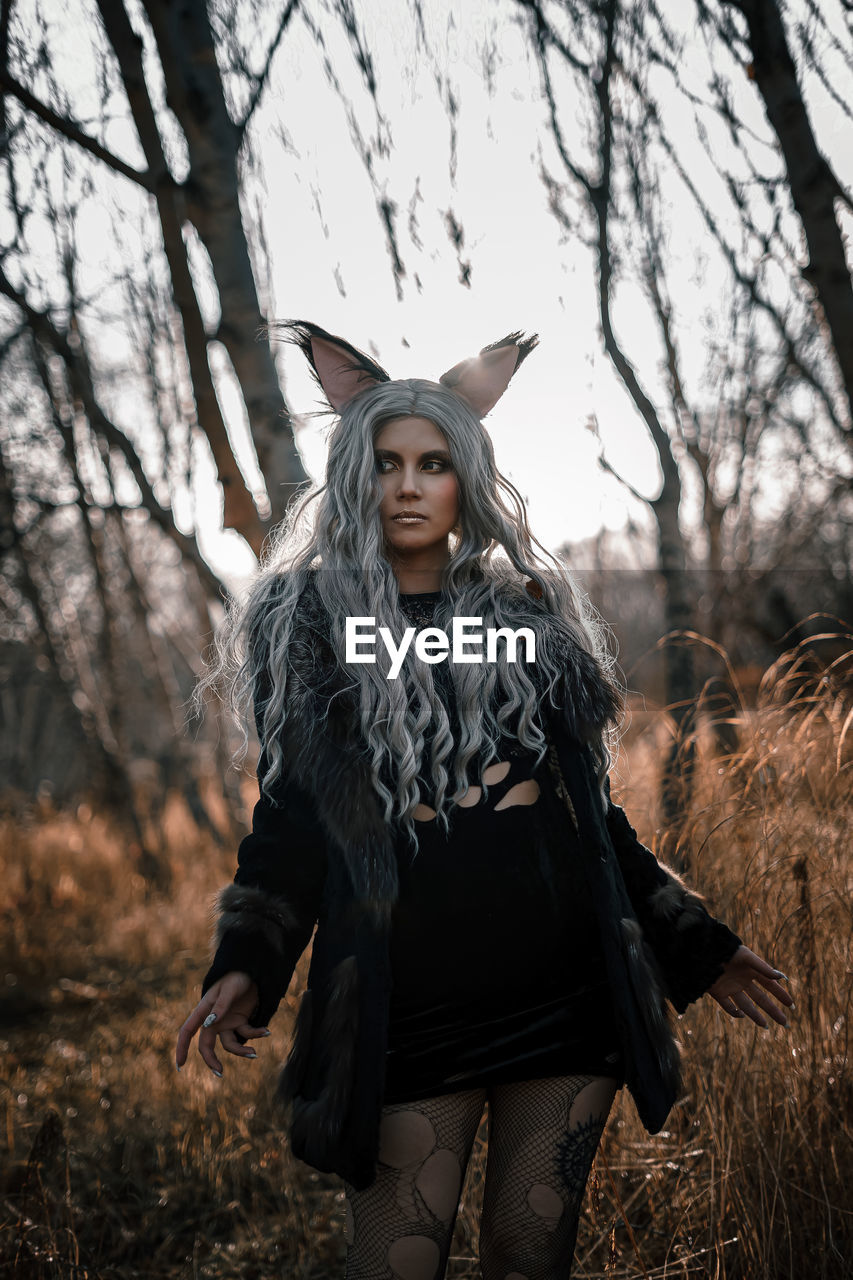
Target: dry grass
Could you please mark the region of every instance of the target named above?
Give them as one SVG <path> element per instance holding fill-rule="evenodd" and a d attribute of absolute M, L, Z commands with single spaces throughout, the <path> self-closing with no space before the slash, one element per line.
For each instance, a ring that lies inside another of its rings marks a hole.
<path fill-rule="evenodd" d="M 271 1105 L 276 1063 L 283 1056 L 307 957 L 256 1063 L 227 1062 L 220 1082 L 195 1059 L 177 1076 L 172 1055 L 175 1032 L 194 998 L 206 953 L 211 893 L 233 873 L 228 859 L 193 841 L 176 805 L 173 818 L 174 886 L 168 900 L 146 898 L 143 882 L 129 873 L 121 844 L 97 816 L 56 817 L 0 829 L 5 894 L 2 987 L 8 1010 L 2 1037 L 6 1159 L 2 1185 L 0 1266 L 21 1277 L 279 1277 L 324 1280 L 344 1273 L 342 1184 L 291 1159 Z M 853 722 L 849 693 L 853 653 L 822 677 L 802 673 L 788 657 L 767 673 L 755 708 L 740 715 L 741 750 L 726 762 L 714 757 L 703 728 L 698 786 L 684 843 L 691 851 L 692 879 L 747 942 L 789 974 L 797 1005 L 788 1032 L 730 1020 L 709 1000 L 692 1007 L 678 1025 L 687 1058 L 686 1089 L 661 1135 L 646 1135 L 626 1094 L 614 1106 L 581 1223 L 575 1277 L 719 1277 L 728 1280 L 833 1280 L 852 1276 L 853 1095 L 847 1049 L 851 997 Z M 621 797 L 642 838 L 655 845 L 654 813 L 647 810 L 661 721 L 653 720 L 636 735 Z M 485 1118 L 466 1180 L 448 1278 L 476 1278 L 477 1214 L 485 1162 Z"/>

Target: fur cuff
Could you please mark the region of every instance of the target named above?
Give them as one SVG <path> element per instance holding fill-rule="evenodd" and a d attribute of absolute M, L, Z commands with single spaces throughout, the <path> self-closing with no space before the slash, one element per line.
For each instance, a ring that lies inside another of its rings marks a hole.
<path fill-rule="evenodd" d="M 299 928 L 299 922 L 293 910 L 285 900 L 274 897 L 255 887 L 232 884 L 224 888 L 217 896 L 216 907 L 218 914 L 213 944 L 214 953 L 222 942 L 226 934 L 233 930 L 253 934 L 283 956 L 285 949 L 285 935 Z"/>
<path fill-rule="evenodd" d="M 667 876 L 666 882 L 658 886 L 649 896 L 648 900 L 652 915 L 668 923 L 674 922 L 674 927 L 680 931 L 690 928 L 707 920 L 708 914 L 700 895 L 685 884 L 677 874 L 667 867 L 662 867 Z"/>

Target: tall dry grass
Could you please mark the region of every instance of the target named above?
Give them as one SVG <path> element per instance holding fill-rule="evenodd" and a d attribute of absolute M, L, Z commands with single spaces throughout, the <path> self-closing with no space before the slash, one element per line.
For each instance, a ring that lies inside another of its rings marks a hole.
<path fill-rule="evenodd" d="M 4 896 L 2 1078 L 5 1111 L 0 1263 L 12 1275 L 55 1278 L 270 1277 L 317 1280 L 344 1275 L 343 1184 L 291 1159 L 272 1102 L 276 1063 L 284 1056 L 307 955 L 256 1063 L 225 1058 L 225 1077 L 216 1081 L 194 1055 L 180 1077 L 173 1066 L 174 1033 L 194 1000 L 206 953 L 211 895 L 232 873 L 231 861 L 198 843 L 177 804 L 171 818 L 175 884 L 168 900 L 147 898 L 143 883 L 129 872 L 121 843 L 96 815 L 54 816 L 28 826 L 6 822 L 0 831 Z M 686 1088 L 661 1135 L 646 1135 L 627 1096 L 617 1097 L 587 1197 L 577 1251 L 575 1277 L 718 1277 L 728 1280 L 835 1280 L 852 1276 L 853 1094 L 847 1050 L 851 995 L 853 761 L 852 652 L 822 673 L 805 669 L 794 650 L 765 674 L 755 707 L 738 711 L 740 750 L 727 761 L 713 755 L 706 721 L 700 737 L 697 789 L 683 838 L 694 882 L 745 941 L 788 973 L 796 1002 L 788 1031 L 730 1019 L 709 999 L 693 1006 L 678 1024 L 686 1055 Z M 654 774 L 662 719 L 638 720 L 619 794 L 642 837 L 655 846 Z M 476 1278 L 477 1218 L 486 1157 L 486 1115 L 465 1182 L 448 1278 Z"/>

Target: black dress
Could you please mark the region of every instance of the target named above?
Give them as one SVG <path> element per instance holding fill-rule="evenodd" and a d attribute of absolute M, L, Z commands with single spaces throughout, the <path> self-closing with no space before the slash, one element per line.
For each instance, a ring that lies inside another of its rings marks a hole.
<path fill-rule="evenodd" d="M 558 796 L 545 758 L 540 765 L 514 738 L 505 738 L 497 759 L 485 772 L 487 799 L 472 768 L 468 798 L 450 812 L 450 834 L 445 834 L 427 808 L 417 826 L 420 847 L 414 858 L 404 837 L 399 845 L 400 895 L 393 912 L 390 945 L 392 986 L 385 1091 L 385 1103 L 408 1101 L 498 1082 L 577 1073 L 611 1076 L 623 1083 L 624 1075 L 595 911 L 577 854 L 577 831 Z M 416 626 L 429 626 L 440 592 L 400 596 L 402 608 Z M 438 689 L 443 697 L 450 691 L 447 662 L 432 667 Z M 421 776 L 422 803 L 429 806 L 430 788 Z M 454 724 L 453 699 L 447 696 L 448 715 Z"/>

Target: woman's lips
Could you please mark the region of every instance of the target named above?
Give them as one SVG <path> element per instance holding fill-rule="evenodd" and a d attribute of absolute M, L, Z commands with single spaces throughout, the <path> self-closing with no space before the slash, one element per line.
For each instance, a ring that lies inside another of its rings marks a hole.
<path fill-rule="evenodd" d="M 393 521 L 402 524 L 413 524 L 422 522 L 427 518 L 422 515 L 403 514 L 392 517 Z"/>

